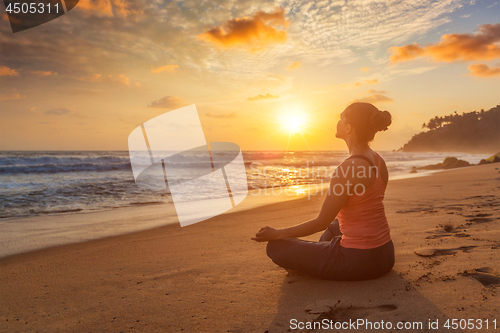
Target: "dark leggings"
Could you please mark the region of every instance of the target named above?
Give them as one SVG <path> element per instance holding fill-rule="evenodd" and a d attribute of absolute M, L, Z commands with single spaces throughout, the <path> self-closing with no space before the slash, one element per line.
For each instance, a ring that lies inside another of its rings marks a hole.
<path fill-rule="evenodd" d="M 379 247 L 371 249 L 365 249 L 345 248 L 340 245 L 340 240 L 342 235 L 339 228 L 338 220 L 334 220 L 325 231 L 318 242 L 314 242 L 302 240 L 295 238 L 287 238 L 268 242 L 267 247 L 267 255 L 278 265 L 285 268 L 297 270 L 302 272 L 322 279 L 335 280 L 348 280 L 352 281 L 373 279 L 382 276 L 391 270 L 394 265 L 395 259 L 394 248 L 392 240 Z"/>

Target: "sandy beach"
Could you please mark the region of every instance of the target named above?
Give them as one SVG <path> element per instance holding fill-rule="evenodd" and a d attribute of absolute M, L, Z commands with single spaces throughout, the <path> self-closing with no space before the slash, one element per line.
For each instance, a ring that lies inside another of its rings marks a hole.
<path fill-rule="evenodd" d="M 289 275 L 266 256 L 264 244 L 249 240 L 263 226 L 286 227 L 315 217 L 322 202 L 322 196 L 285 201 L 247 210 L 232 212 L 183 228 L 176 224 L 139 232 L 50 248 L 11 256 L 0 259 L 0 332 L 275 332 L 302 331 L 291 326 L 291 321 L 306 323 L 326 319 L 332 323 L 361 319 L 392 324 L 392 329 L 380 329 L 375 331 L 397 331 L 396 324 L 417 325 L 415 331 L 491 332 L 500 327 L 500 311 L 498 289 L 500 282 L 500 175 L 493 164 L 440 172 L 424 177 L 394 180 L 389 183 L 385 200 L 386 210 L 396 251 L 396 265 L 390 273 L 376 280 L 357 282 L 324 281 L 303 275 Z M 65 215 L 57 218 L 98 221 L 106 218 L 121 221 L 147 218 L 150 223 L 162 218 L 162 212 L 140 207 L 98 213 Z M 473 319 L 474 328 L 451 330 L 443 328 L 448 319 Z M 313 330 L 304 331 L 349 332 L 353 329 Z M 241 205 L 250 207 L 254 198 L 250 197 Z M 438 323 L 438 329 L 429 328 L 429 321 Z M 362 326 L 355 331 L 374 331 Z M 319 234 L 307 238 L 318 240 Z"/>

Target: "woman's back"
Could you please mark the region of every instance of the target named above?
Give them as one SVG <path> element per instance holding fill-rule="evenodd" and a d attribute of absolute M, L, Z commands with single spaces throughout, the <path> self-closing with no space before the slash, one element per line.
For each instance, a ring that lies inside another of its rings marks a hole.
<path fill-rule="evenodd" d="M 353 190 L 353 194 L 349 197 L 337 216 L 342 234 L 341 245 L 347 248 L 369 249 L 381 246 L 391 240 L 390 235 L 390 231 L 385 213 L 383 202 L 386 185 L 382 175 L 387 173 L 386 169 L 381 157 L 377 153 L 377 165 L 373 166 L 372 162 L 367 157 L 363 158 L 371 164 L 365 171 L 364 169 L 365 174 L 375 173 L 375 180 L 373 184 L 365 189 L 363 184 L 363 190 L 359 188 Z M 353 156 L 349 159 L 358 158 L 361 156 Z M 357 169 L 356 172 L 361 172 Z"/>

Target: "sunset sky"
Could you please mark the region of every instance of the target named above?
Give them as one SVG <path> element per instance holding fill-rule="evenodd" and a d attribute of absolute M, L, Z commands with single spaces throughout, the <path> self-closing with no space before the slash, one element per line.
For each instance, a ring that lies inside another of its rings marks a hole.
<path fill-rule="evenodd" d="M 393 123 L 388 131 L 377 135 L 372 147 L 384 150 L 398 149 L 421 129 L 422 123 L 435 116 L 491 108 L 500 103 L 500 1 L 423 0 L 323 1 L 176 1 L 80 0 L 79 4 L 64 16 L 29 30 L 12 33 L 4 6 L 0 4 L 0 150 L 127 150 L 127 137 L 135 127 L 156 116 L 185 105 L 196 104 L 207 140 L 233 142 L 248 150 L 345 150 L 345 144 L 334 137 L 338 116 L 351 101 L 366 101 L 392 113 Z"/>

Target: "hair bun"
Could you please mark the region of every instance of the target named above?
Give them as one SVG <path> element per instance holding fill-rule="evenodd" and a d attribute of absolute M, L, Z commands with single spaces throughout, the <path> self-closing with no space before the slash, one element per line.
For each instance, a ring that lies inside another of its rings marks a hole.
<path fill-rule="evenodd" d="M 379 131 L 383 131 L 387 130 L 389 125 L 391 125 L 392 121 L 392 119 L 391 114 L 387 111 L 381 111 L 378 110 L 374 111 L 370 118 L 370 122 L 374 130 L 378 132 Z"/>

